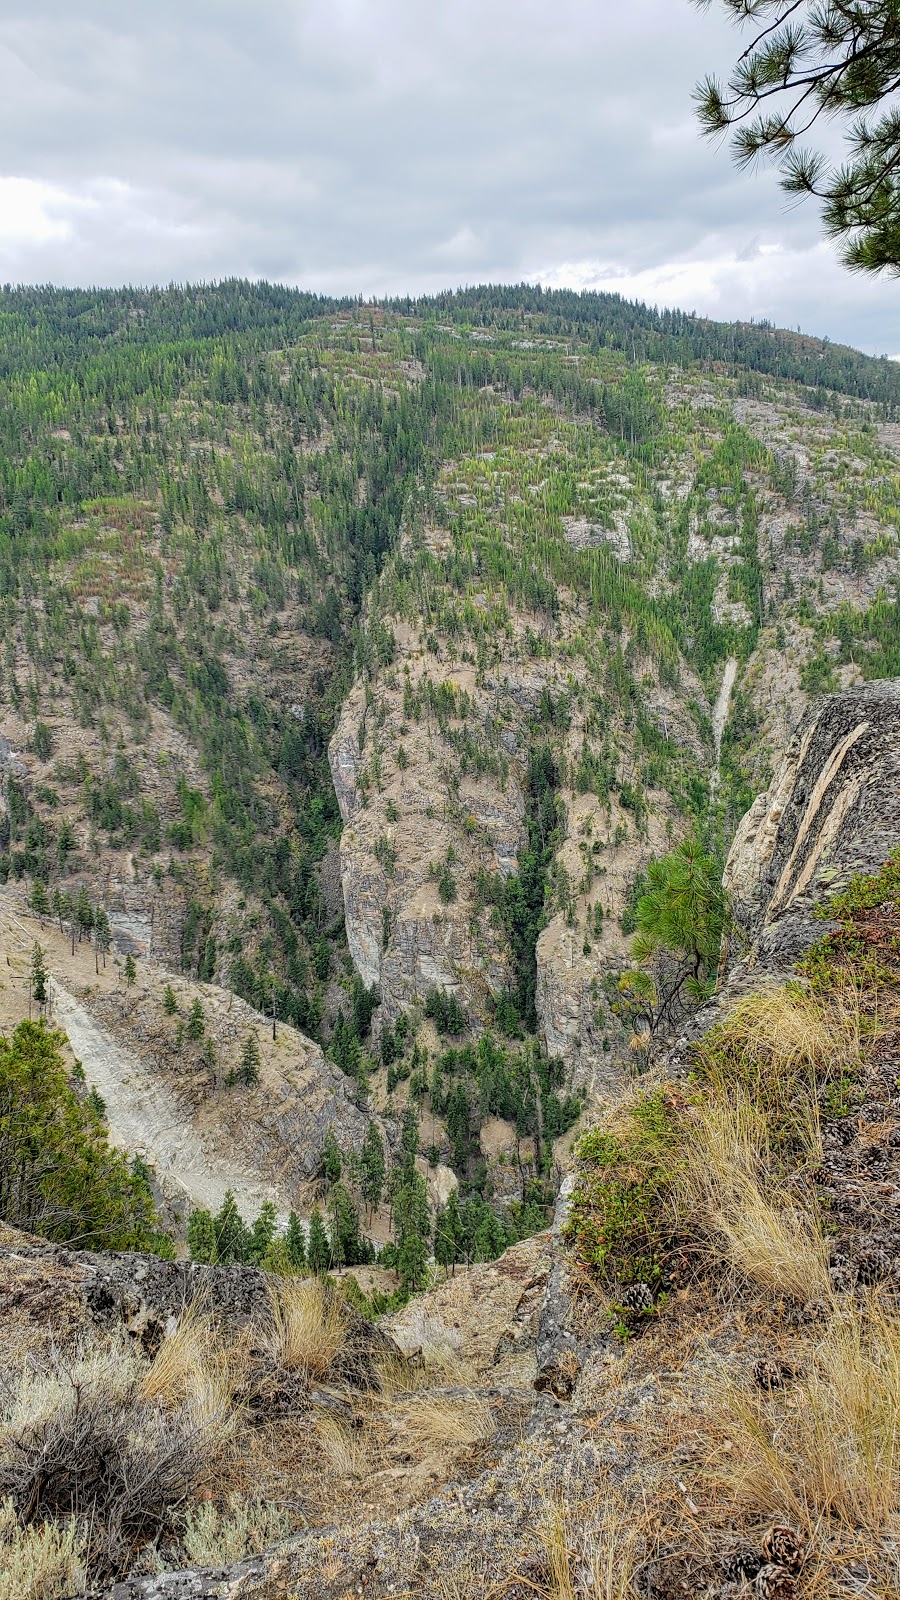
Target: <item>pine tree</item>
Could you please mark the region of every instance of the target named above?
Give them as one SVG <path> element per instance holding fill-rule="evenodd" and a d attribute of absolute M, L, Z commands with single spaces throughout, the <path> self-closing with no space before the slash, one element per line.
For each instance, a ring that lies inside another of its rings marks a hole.
<path fill-rule="evenodd" d="M 201 1002 L 198 996 L 193 1002 L 188 1015 L 186 1029 L 187 1035 L 193 1042 L 199 1042 L 203 1038 L 205 1030 L 205 1019 Z"/>
<path fill-rule="evenodd" d="M 33 884 L 30 899 L 31 910 L 39 917 L 42 928 L 45 918 L 49 916 L 51 911 L 51 904 L 46 886 L 41 879 L 36 879 Z"/>
<path fill-rule="evenodd" d="M 307 1260 L 311 1271 L 318 1274 L 327 1271 L 330 1264 L 330 1248 L 321 1212 L 316 1206 L 310 1216 Z"/>
<path fill-rule="evenodd" d="M 434 1249 L 436 1261 L 442 1266 L 454 1268 L 459 1257 L 462 1229 L 458 1193 L 455 1188 L 448 1198 L 447 1205 L 439 1210 L 436 1221 Z"/>
<path fill-rule="evenodd" d="M 39 943 L 35 942 L 32 952 L 30 968 L 31 990 L 33 998 L 43 1014 L 49 998 L 49 975 L 45 962 L 45 953 Z"/>
<path fill-rule="evenodd" d="M 239 1264 L 246 1261 L 249 1249 L 250 1233 L 239 1214 L 234 1193 L 229 1189 L 225 1194 L 221 1208 L 213 1219 L 215 1231 L 216 1249 L 218 1260 L 226 1264 Z"/>
<path fill-rule="evenodd" d="M 327 1182 L 331 1184 L 339 1181 L 342 1173 L 342 1159 L 333 1126 L 329 1125 L 323 1143 L 321 1161 L 321 1170 Z"/>
<path fill-rule="evenodd" d="M 126 957 L 124 965 L 124 976 L 127 986 L 130 987 L 136 982 L 137 970 L 133 955 L 129 952 Z"/>
<path fill-rule="evenodd" d="M 178 1013 L 178 1004 L 176 996 L 171 984 L 167 983 L 165 986 L 163 996 L 163 1007 L 164 1013 L 168 1016 L 172 1016 Z"/>
<path fill-rule="evenodd" d="M 88 935 L 92 932 L 94 925 L 94 910 L 86 886 L 82 885 L 77 892 L 74 909 L 75 923 L 77 927 L 79 944 L 83 936 Z"/>
<path fill-rule="evenodd" d="M 111 946 L 112 936 L 110 921 L 105 908 L 101 906 L 97 908 L 94 914 L 95 971 L 100 971 L 97 957 L 102 955 L 104 968 L 106 964 L 106 957 Z"/>
<path fill-rule="evenodd" d="M 252 1227 L 248 1253 L 249 1260 L 256 1264 L 260 1263 L 269 1249 L 275 1237 L 277 1217 L 275 1205 L 271 1202 L 265 1202 Z"/>
<path fill-rule="evenodd" d="M 350 1195 L 344 1184 L 339 1182 L 333 1185 L 329 1197 L 330 1240 L 332 1263 L 338 1267 L 355 1265 L 362 1255 L 359 1229 L 359 1217 Z"/>
<path fill-rule="evenodd" d="M 429 1218 L 427 1195 L 424 1179 L 413 1167 L 404 1171 L 403 1181 L 395 1196 L 394 1205 L 394 1223 L 397 1246 L 398 1269 L 403 1287 L 412 1291 L 422 1287 L 427 1277 Z"/>
<path fill-rule="evenodd" d="M 303 1271 L 307 1263 L 307 1253 L 306 1234 L 302 1223 L 294 1211 L 289 1214 L 288 1224 L 285 1236 L 285 1241 L 291 1266 L 296 1271 Z"/>
<path fill-rule="evenodd" d="M 260 1069 L 260 1053 L 258 1041 L 255 1032 L 249 1032 L 245 1040 L 239 1064 L 236 1073 L 236 1080 L 248 1087 L 252 1087 L 259 1083 Z"/>
<path fill-rule="evenodd" d="M 191 1260 L 205 1264 L 215 1264 L 219 1260 L 216 1244 L 216 1229 L 212 1214 L 207 1210 L 200 1208 L 190 1212 L 187 1229 L 187 1242 Z"/>
<path fill-rule="evenodd" d="M 361 1158 L 361 1190 L 363 1198 L 368 1206 L 370 1219 L 379 1206 L 383 1195 L 386 1166 L 382 1138 L 375 1121 L 369 1123 L 366 1133 Z"/>

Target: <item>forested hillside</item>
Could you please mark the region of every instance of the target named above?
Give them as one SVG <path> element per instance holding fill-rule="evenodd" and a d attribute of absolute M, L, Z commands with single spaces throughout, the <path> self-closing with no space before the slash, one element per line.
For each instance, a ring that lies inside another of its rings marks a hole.
<path fill-rule="evenodd" d="M 608 1087 L 631 1061 L 641 1017 L 620 986 L 647 866 L 689 833 L 719 858 L 810 694 L 900 669 L 897 593 L 900 368 L 840 347 L 765 327 L 725 326 L 599 296 L 502 287 L 375 306 L 238 282 L 166 291 L 4 290 L 0 295 L 0 882 L 104 956 L 112 940 L 191 979 L 220 985 L 321 1043 L 366 1105 L 407 1120 L 407 1140 L 449 1166 L 472 1195 L 546 1202 L 555 1149 L 589 1095 Z"/>

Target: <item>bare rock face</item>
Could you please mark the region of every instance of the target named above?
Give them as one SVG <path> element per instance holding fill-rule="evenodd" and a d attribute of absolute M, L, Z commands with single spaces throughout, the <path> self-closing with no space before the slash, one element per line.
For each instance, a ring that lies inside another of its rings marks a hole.
<path fill-rule="evenodd" d="M 726 865 L 724 882 L 735 903 L 739 934 L 752 948 L 751 964 L 786 974 L 828 927 L 814 911 L 858 873 L 877 871 L 900 844 L 900 680 L 884 680 L 861 685 L 816 703 L 800 723 L 770 789 L 756 800 L 739 827 Z"/>
<path fill-rule="evenodd" d="M 596 1096 L 619 1092 L 629 1044 L 609 1003 L 631 951 L 619 923 L 635 877 L 684 825 L 665 790 L 648 792 L 646 814 L 640 826 L 615 791 L 601 798 L 584 770 L 606 735 L 617 745 L 620 781 L 630 767 L 630 732 L 597 713 L 596 672 L 566 654 L 565 639 L 579 621 L 575 600 L 560 625 L 558 649 L 536 653 L 528 619 L 522 618 L 498 643 L 487 667 L 397 618 L 391 621 L 397 651 L 394 663 L 353 687 L 328 750 L 331 772 L 343 822 L 340 862 L 348 944 L 357 971 L 365 983 L 380 990 L 382 1021 L 388 1025 L 435 988 L 455 995 L 473 1022 L 489 1023 L 496 998 L 517 984 L 512 955 L 497 902 L 528 844 L 529 755 L 552 736 L 559 782 L 561 837 L 546 883 L 545 923 L 536 948 L 536 1005 L 540 1034 L 549 1054 L 564 1061 L 572 1085 Z M 697 725 L 681 703 L 689 690 L 697 705 L 705 701 L 702 688 L 684 664 L 681 700 L 648 670 L 644 678 L 647 716 L 701 765 L 708 755 Z M 566 707 L 556 720 L 551 707 Z"/>

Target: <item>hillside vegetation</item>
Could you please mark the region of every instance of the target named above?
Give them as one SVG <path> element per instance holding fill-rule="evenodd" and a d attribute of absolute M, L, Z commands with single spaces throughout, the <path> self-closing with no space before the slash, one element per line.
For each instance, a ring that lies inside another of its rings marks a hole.
<path fill-rule="evenodd" d="M 165 291 L 4 290 L 0 296 L 0 876 L 10 894 L 72 939 L 160 963 L 189 981 L 229 988 L 274 1027 L 288 1024 L 322 1045 L 364 1110 L 458 1180 L 465 1201 L 518 1207 L 490 1245 L 546 1218 L 569 1132 L 586 1102 L 616 1092 L 644 1049 L 640 1008 L 620 987 L 649 866 L 689 834 L 717 861 L 810 694 L 897 669 L 896 551 L 900 490 L 895 434 L 900 375 L 892 364 L 766 327 L 729 327 L 629 305 L 615 297 L 485 288 L 429 301 L 363 305 L 239 282 Z M 218 1097 L 235 1090 L 209 1031 L 190 1036 L 188 1012 L 165 1025 Z M 252 1044 L 243 1077 L 259 1072 Z M 359 1178 L 350 1203 L 367 1209 Z"/>

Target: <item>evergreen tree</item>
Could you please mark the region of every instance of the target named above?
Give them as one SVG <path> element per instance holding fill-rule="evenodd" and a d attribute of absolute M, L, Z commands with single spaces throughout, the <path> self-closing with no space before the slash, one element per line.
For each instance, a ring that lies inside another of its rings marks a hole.
<path fill-rule="evenodd" d="M 328 1207 L 329 1211 L 331 1256 L 332 1264 L 338 1267 L 355 1265 L 360 1259 L 361 1255 L 358 1214 L 348 1191 L 343 1183 L 339 1182 L 333 1185 L 329 1195 Z"/>
<path fill-rule="evenodd" d="M 191 1211 L 187 1228 L 187 1242 L 191 1260 L 202 1264 L 216 1264 L 219 1259 L 216 1242 L 216 1227 L 212 1214 L 206 1209 L 199 1208 Z"/>
<path fill-rule="evenodd" d="M 213 1220 L 215 1233 L 217 1259 L 224 1264 L 240 1264 L 247 1260 L 250 1247 L 250 1233 L 239 1214 L 234 1193 L 229 1189 L 225 1194 L 222 1205 Z"/>
<path fill-rule="evenodd" d="M 285 1242 L 292 1269 L 301 1273 L 307 1265 L 307 1253 L 306 1234 L 302 1223 L 294 1211 L 289 1214 L 288 1224 L 285 1236 Z"/>
<path fill-rule="evenodd" d="M 39 943 L 35 942 L 32 952 L 30 967 L 31 993 L 34 1001 L 43 1013 L 48 1004 L 49 996 L 49 974 L 45 962 L 45 952 Z"/>
<path fill-rule="evenodd" d="M 126 956 L 124 967 L 124 976 L 127 987 L 133 986 L 136 980 L 137 970 L 133 955 L 129 952 Z"/>
<path fill-rule="evenodd" d="M 323 1143 L 321 1161 L 321 1170 L 324 1177 L 329 1184 L 337 1183 L 340 1179 L 342 1172 L 342 1159 L 333 1126 L 329 1125 Z"/>
<path fill-rule="evenodd" d="M 176 996 L 171 984 L 167 983 L 165 986 L 163 996 L 163 1007 L 164 1013 L 168 1016 L 172 1016 L 178 1013 L 178 1004 Z"/>
<path fill-rule="evenodd" d="M 434 1248 L 436 1262 L 445 1267 L 454 1267 L 459 1257 L 462 1229 L 458 1195 L 457 1189 L 453 1189 L 445 1206 L 438 1211 L 436 1222 Z"/>
<path fill-rule="evenodd" d="M 77 892 L 74 907 L 75 922 L 78 933 L 78 941 L 81 942 L 82 937 L 90 934 L 94 926 L 94 910 L 86 886 L 82 885 Z"/>
<path fill-rule="evenodd" d="M 200 1042 L 203 1038 L 205 1030 L 205 1019 L 202 1004 L 198 996 L 192 1003 L 188 1016 L 186 1028 L 187 1035 L 193 1042 Z"/>
<path fill-rule="evenodd" d="M 383 1144 L 381 1134 L 375 1122 L 370 1122 L 367 1128 L 361 1159 L 361 1189 L 362 1195 L 369 1209 L 370 1218 L 380 1205 L 383 1194 L 386 1168 Z"/>
<path fill-rule="evenodd" d="M 259 1083 L 260 1069 L 260 1052 L 256 1033 L 251 1031 L 246 1036 L 236 1074 L 237 1081 L 248 1087 L 252 1087 Z"/>
<path fill-rule="evenodd" d="M 30 899 L 31 910 L 39 917 L 42 928 L 45 920 L 51 913 L 51 903 L 46 886 L 42 880 L 36 879 L 33 884 Z"/>
<path fill-rule="evenodd" d="M 43 1022 L 22 1022 L 9 1039 L 0 1036 L 0 1218 L 16 1227 L 88 1249 L 148 1249 L 170 1254 L 170 1242 L 161 1234 L 148 1186 L 119 1152 L 111 1149 L 101 1119 L 87 1101 L 81 1102 L 69 1083 L 61 1054 L 63 1036 L 50 1031 Z"/>
<path fill-rule="evenodd" d="M 106 957 L 111 946 L 112 934 L 109 916 L 103 906 L 97 908 L 94 914 L 95 971 L 99 971 L 98 957 L 102 956 L 104 969 L 106 965 Z"/>
<path fill-rule="evenodd" d="M 261 1264 L 275 1237 L 277 1218 L 276 1208 L 272 1202 L 265 1202 L 252 1227 L 248 1250 L 248 1259 L 255 1264 Z"/>
<path fill-rule="evenodd" d="M 326 1271 L 331 1264 L 329 1242 L 321 1212 L 318 1207 L 314 1207 L 310 1217 L 307 1256 L 308 1265 L 311 1271 L 318 1274 Z"/>

